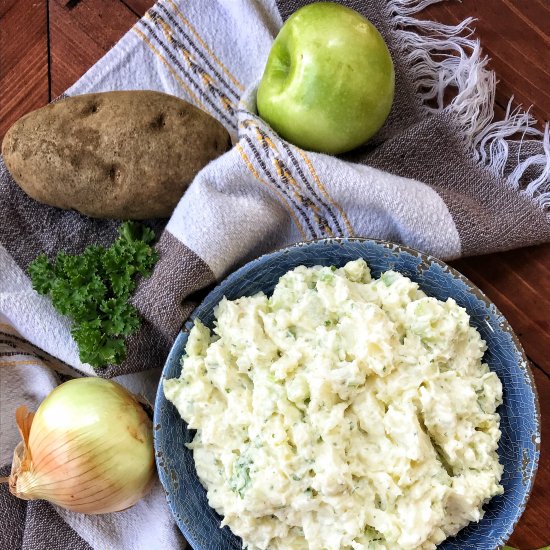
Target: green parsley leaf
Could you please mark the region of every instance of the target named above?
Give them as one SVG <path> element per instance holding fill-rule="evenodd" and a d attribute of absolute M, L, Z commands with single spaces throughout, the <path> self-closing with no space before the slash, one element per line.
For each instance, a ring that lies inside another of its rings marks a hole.
<path fill-rule="evenodd" d="M 47 294 L 50 292 L 52 283 L 55 276 L 54 268 L 53 267 L 48 260 L 45 254 L 41 254 L 31 263 L 28 269 L 29 274 L 31 277 L 33 288 L 41 294 Z"/>
<path fill-rule="evenodd" d="M 73 322 L 72 335 L 79 348 L 80 360 L 96 368 L 122 362 L 126 356 L 126 348 L 124 338 L 139 329 L 140 321 L 137 310 L 128 301 L 136 285 L 137 275 L 149 276 L 158 258 L 157 253 L 151 245 L 155 236 L 151 229 L 133 222 L 125 222 L 119 228 L 119 235 L 111 247 L 89 246 L 80 255 L 69 255 L 61 250 L 52 263 L 42 253 L 28 267 L 34 290 L 50 297 L 55 308 L 61 313 L 71 318 Z"/>

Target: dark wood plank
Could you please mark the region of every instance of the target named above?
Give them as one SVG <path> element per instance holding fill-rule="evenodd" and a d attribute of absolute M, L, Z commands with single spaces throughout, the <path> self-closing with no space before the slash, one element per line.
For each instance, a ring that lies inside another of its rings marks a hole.
<path fill-rule="evenodd" d="M 87 0 L 76 3 L 68 4 L 66 0 L 49 0 L 50 22 L 51 78 L 52 97 L 57 97 L 75 82 L 87 70 L 97 61 L 128 31 L 138 18 L 126 5 L 121 2 L 112 0 Z"/>
<path fill-rule="evenodd" d="M 422 17 L 450 24 L 456 24 L 471 15 L 477 19 L 473 25 L 476 30 L 475 36 L 480 37 L 484 52 L 491 58 L 489 66 L 498 74 L 497 101 L 502 107 L 506 106 L 510 97 L 515 95 L 515 104 L 520 104 L 527 108 L 533 106 L 531 112 L 541 121 L 550 119 L 550 89 L 548 85 L 550 78 L 550 65 L 547 60 L 550 49 L 550 3 L 536 0 L 492 0 L 481 2 L 477 0 L 463 0 L 459 2 L 443 2 L 430 6 L 423 12 Z"/>
<path fill-rule="evenodd" d="M 140 16 L 143 16 L 148 9 L 153 6 L 156 0 L 121 0 L 126 5 L 135 13 Z"/>
<path fill-rule="evenodd" d="M 49 100 L 48 62 L 47 17 L 46 2 L 34 0 L 3 0 L 0 5 L 0 141 L 11 124 L 29 111 L 46 104 Z"/>
<path fill-rule="evenodd" d="M 532 368 L 539 395 L 539 401 L 541 410 L 542 426 L 541 452 L 538 471 L 533 490 L 526 509 L 519 522 L 509 542 L 511 546 L 524 550 L 535 549 L 550 545 L 550 398 L 550 378 L 537 367 Z"/>
<path fill-rule="evenodd" d="M 537 247 L 533 247 L 501 253 L 463 259 L 452 263 L 455 267 L 480 287 L 497 306 L 508 320 L 517 334 L 528 356 L 550 375 L 550 284 L 550 244 Z"/>

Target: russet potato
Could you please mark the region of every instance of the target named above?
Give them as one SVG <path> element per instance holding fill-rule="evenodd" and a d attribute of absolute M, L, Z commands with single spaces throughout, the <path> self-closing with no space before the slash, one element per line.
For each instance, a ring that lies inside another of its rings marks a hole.
<path fill-rule="evenodd" d="M 20 187 L 35 200 L 64 209 L 73 209 L 91 217 L 137 219 L 168 217 L 199 170 L 230 148 L 230 138 L 224 127 L 210 115 L 177 97 L 153 91 L 120 91 L 82 95 L 61 100 L 24 116 L 13 125 L 5 136 L 2 147 L 5 164 Z"/>

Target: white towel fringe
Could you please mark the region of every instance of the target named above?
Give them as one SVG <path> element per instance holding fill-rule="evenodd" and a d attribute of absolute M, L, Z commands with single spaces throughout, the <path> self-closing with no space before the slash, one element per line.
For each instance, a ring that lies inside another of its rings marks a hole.
<path fill-rule="evenodd" d="M 399 46 L 410 65 L 416 90 L 426 109 L 432 112 L 448 111 L 454 114 L 462 130 L 462 135 L 476 162 L 504 180 L 513 188 L 533 199 L 544 209 L 550 209 L 550 134 L 548 121 L 543 132 L 536 127 L 537 121 L 526 111 L 519 107 L 512 110 L 512 97 L 509 102 L 504 120 L 496 122 L 494 114 L 496 79 L 495 73 L 487 67 L 489 58 L 483 55 L 479 40 L 472 38 L 473 31 L 470 25 L 474 22 L 474 18 L 468 18 L 456 26 L 416 19 L 412 16 L 428 6 L 442 0 L 389 0 L 387 6 Z M 542 144 L 541 153 L 526 157 L 520 155 L 521 147 L 533 140 Z M 508 139 L 521 134 L 514 167 Z M 445 91 L 449 88 L 457 91 L 450 103 L 445 104 Z"/>

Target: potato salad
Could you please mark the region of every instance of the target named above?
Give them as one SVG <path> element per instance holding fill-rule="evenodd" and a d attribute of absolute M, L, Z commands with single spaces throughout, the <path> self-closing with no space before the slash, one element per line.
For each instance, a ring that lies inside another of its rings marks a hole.
<path fill-rule="evenodd" d="M 198 475 L 207 492 L 209 503 L 249 550 L 280 549 L 288 550 L 431 549 L 472 521 L 478 521 L 483 515 L 482 505 L 503 490 L 499 482 L 503 471 L 496 452 L 500 434 L 497 407 L 502 401 L 501 381 L 482 360 L 486 346 L 464 310 L 451 298 L 444 302 L 425 295 L 413 281 L 392 270 L 373 280 L 366 262 L 360 258 L 341 267 L 298 267 L 281 277 L 270 298 L 262 293 L 232 301 L 223 298 L 215 312 L 216 320 L 213 332 L 197 321 L 189 335 L 180 378 L 164 381 L 164 392 L 196 435 L 191 445 Z"/>

